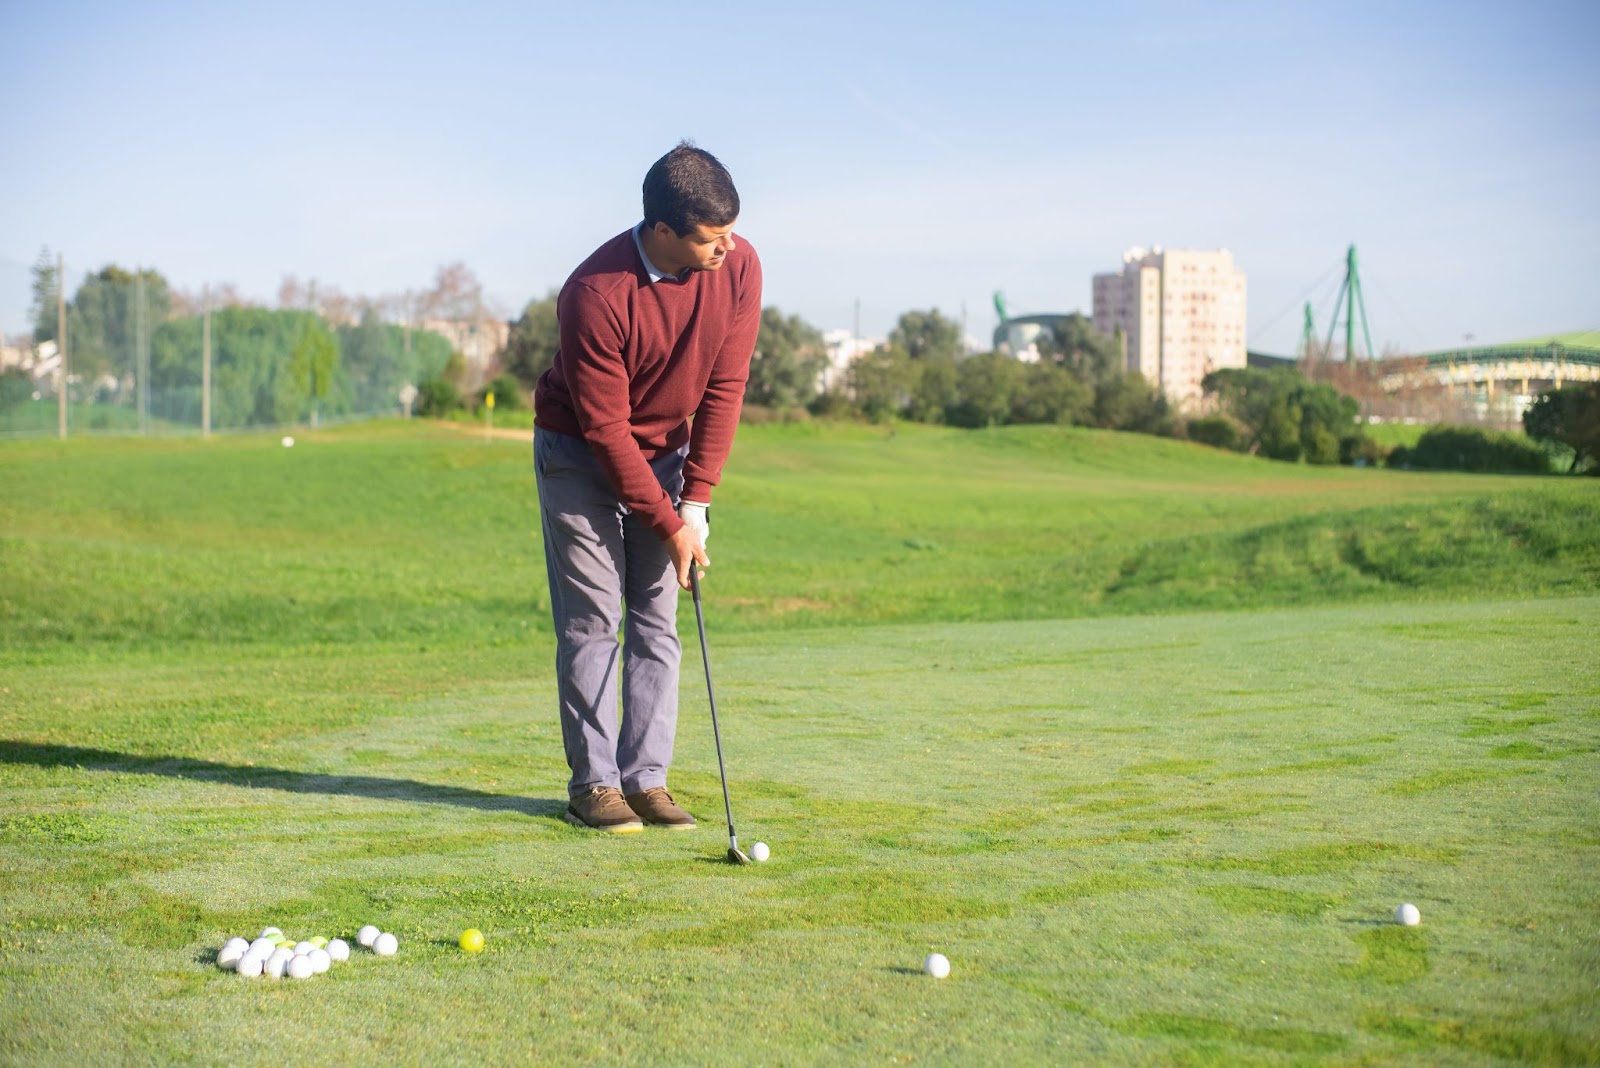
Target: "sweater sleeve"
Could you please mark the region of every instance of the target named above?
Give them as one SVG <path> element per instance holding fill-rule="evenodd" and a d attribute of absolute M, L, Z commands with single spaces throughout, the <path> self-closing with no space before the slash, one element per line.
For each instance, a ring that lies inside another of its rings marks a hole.
<path fill-rule="evenodd" d="M 634 439 L 631 426 L 632 407 L 628 376 L 622 353 L 625 330 L 614 309 L 591 287 L 579 283 L 562 294 L 559 308 L 560 344 L 563 357 L 570 358 L 565 369 L 576 418 L 584 437 L 606 473 L 622 505 L 641 516 L 664 541 L 684 525 Z"/>
<path fill-rule="evenodd" d="M 690 449 L 685 465 L 684 499 L 710 504 L 712 487 L 718 484 L 722 469 L 729 455 L 739 420 L 753 352 L 758 338 L 761 317 L 762 275 L 759 260 L 752 251 L 746 276 L 742 281 L 732 325 L 715 359 L 703 397 L 696 410 L 691 433 Z"/>

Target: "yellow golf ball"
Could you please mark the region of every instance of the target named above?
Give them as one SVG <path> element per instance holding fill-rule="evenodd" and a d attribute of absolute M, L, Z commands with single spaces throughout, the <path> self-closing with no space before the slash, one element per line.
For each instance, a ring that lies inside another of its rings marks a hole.
<path fill-rule="evenodd" d="M 471 953 L 480 953 L 484 947 L 484 936 L 479 929 L 469 929 L 460 934 L 459 945 L 465 951 Z"/>

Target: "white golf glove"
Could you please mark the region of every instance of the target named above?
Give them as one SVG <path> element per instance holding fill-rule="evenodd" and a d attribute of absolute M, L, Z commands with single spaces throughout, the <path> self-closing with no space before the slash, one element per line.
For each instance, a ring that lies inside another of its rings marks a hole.
<path fill-rule="evenodd" d="M 696 533 L 703 545 L 707 544 L 709 537 L 708 504 L 685 500 L 681 502 L 678 511 L 679 518 Z"/>

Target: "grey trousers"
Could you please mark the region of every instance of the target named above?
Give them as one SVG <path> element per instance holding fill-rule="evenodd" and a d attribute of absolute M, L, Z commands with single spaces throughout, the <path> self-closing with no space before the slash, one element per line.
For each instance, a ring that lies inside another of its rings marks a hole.
<path fill-rule="evenodd" d="M 564 749 L 572 773 L 568 791 L 573 797 L 595 786 L 620 787 L 627 795 L 665 784 L 675 739 L 681 647 L 675 630 L 679 588 L 665 545 L 645 522 L 621 505 L 601 465 L 582 438 L 535 429 L 534 456 L 553 618 L 557 638 L 556 669 Z M 664 456 L 651 463 L 660 485 L 676 504 L 681 496 L 687 447 Z M 622 716 L 618 722 L 617 666 L 621 654 Z"/>

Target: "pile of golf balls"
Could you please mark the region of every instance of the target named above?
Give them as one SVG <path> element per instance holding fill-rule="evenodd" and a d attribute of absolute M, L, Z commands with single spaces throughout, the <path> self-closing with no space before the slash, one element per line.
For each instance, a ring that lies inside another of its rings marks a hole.
<path fill-rule="evenodd" d="M 217 955 L 218 966 L 246 978 L 265 977 L 275 980 L 284 977 L 303 979 L 328 972 L 333 963 L 348 961 L 351 951 L 345 939 L 317 936 L 298 942 L 285 936 L 279 928 L 268 926 L 252 942 L 240 937 L 229 938 Z M 381 957 L 393 955 L 399 946 L 396 937 L 370 926 L 362 928 L 359 941 Z"/>

